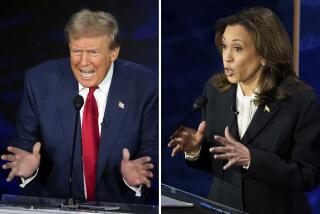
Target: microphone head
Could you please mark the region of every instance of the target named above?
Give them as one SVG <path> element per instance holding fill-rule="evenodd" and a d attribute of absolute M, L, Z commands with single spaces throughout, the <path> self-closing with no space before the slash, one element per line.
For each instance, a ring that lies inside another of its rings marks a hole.
<path fill-rule="evenodd" d="M 73 101 L 75 110 L 77 110 L 77 111 L 81 109 L 84 103 L 84 100 L 82 96 L 80 95 L 76 95 Z"/>
<path fill-rule="evenodd" d="M 207 103 L 207 97 L 205 96 L 201 96 L 197 98 L 194 102 L 192 109 L 193 111 L 197 111 L 205 107 Z"/>

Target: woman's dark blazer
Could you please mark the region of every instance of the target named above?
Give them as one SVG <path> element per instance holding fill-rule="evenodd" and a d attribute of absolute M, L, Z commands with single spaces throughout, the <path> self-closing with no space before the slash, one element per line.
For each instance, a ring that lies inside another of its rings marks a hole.
<path fill-rule="evenodd" d="M 300 90 L 294 87 L 287 87 L 292 94 L 286 100 L 268 103 L 267 105 L 259 106 L 244 136 L 240 140 L 237 125 L 236 98 L 236 85 L 232 85 L 228 91 L 223 93 L 217 91 L 209 80 L 204 90 L 204 94 L 209 99 L 204 112 L 204 119 L 206 123 L 205 139 L 203 143 L 199 159 L 193 162 L 187 161 L 188 165 L 215 173 L 209 197 L 210 199 L 250 213 L 291 213 L 312 213 L 305 192 L 310 191 L 318 185 L 320 176 L 320 110 L 318 98 L 311 89 Z M 217 146 L 213 139 L 214 134 L 223 135 L 226 126 L 230 127 L 232 135 L 249 149 L 251 156 L 250 168 L 246 170 L 239 166 L 234 166 L 224 171 L 221 167 L 227 162 L 214 160 L 212 155 L 208 151 L 210 147 Z"/>

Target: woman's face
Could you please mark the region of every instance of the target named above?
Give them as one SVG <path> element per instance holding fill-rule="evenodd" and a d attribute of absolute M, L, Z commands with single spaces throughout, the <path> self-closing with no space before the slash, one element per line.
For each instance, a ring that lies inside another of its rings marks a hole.
<path fill-rule="evenodd" d="M 232 83 L 239 83 L 253 88 L 251 89 L 253 90 L 257 87 L 258 79 L 262 69 L 262 59 L 257 53 L 252 38 L 251 34 L 241 25 L 233 25 L 231 26 L 227 26 L 222 37 L 222 52 L 224 68 L 225 73 L 228 79 Z"/>

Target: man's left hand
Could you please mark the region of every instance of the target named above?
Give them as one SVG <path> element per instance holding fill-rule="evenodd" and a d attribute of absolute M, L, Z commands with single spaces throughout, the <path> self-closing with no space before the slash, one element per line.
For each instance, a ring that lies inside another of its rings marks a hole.
<path fill-rule="evenodd" d="M 139 186 L 143 184 L 147 186 L 149 188 L 151 187 L 151 183 L 150 179 L 153 177 L 153 173 L 150 171 L 155 167 L 150 163 L 151 159 L 151 158 L 147 156 L 142 157 L 135 160 L 130 160 L 130 154 L 128 149 L 124 148 L 122 152 L 122 156 L 123 156 L 121 163 L 121 172 L 123 177 L 128 184 L 129 185 L 135 187 Z"/>
<path fill-rule="evenodd" d="M 214 135 L 214 139 L 219 142 L 224 146 L 218 147 L 213 147 L 209 149 L 210 152 L 214 154 L 214 158 L 218 160 L 228 160 L 228 163 L 222 168 L 225 170 L 234 165 L 244 166 L 245 167 L 249 165 L 251 158 L 250 153 L 248 148 L 241 143 L 235 140 L 231 135 L 228 127 L 226 127 L 225 130 L 225 137 Z"/>

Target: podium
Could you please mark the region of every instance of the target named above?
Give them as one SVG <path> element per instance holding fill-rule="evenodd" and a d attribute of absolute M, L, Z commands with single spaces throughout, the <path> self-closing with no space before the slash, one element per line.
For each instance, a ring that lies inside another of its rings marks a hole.
<path fill-rule="evenodd" d="M 77 208 L 69 208 L 60 206 L 67 200 L 65 199 L 52 198 L 38 197 L 25 196 L 11 195 L 3 195 L 0 204 L 0 214 L 31 214 L 38 213 L 42 214 L 46 213 L 53 214 L 61 213 L 68 214 L 74 214 L 79 213 L 83 214 L 100 213 L 145 213 L 150 214 L 159 213 L 158 206 L 147 205 L 129 204 L 120 203 L 98 202 L 84 202 L 84 203 L 76 201 Z"/>
<path fill-rule="evenodd" d="M 169 214 L 173 213 L 178 214 L 192 214 L 196 213 L 205 214 L 248 214 L 228 206 L 206 199 L 179 189 L 169 186 L 165 184 L 161 184 L 161 213 Z M 169 203 L 165 202 L 169 199 Z"/>

